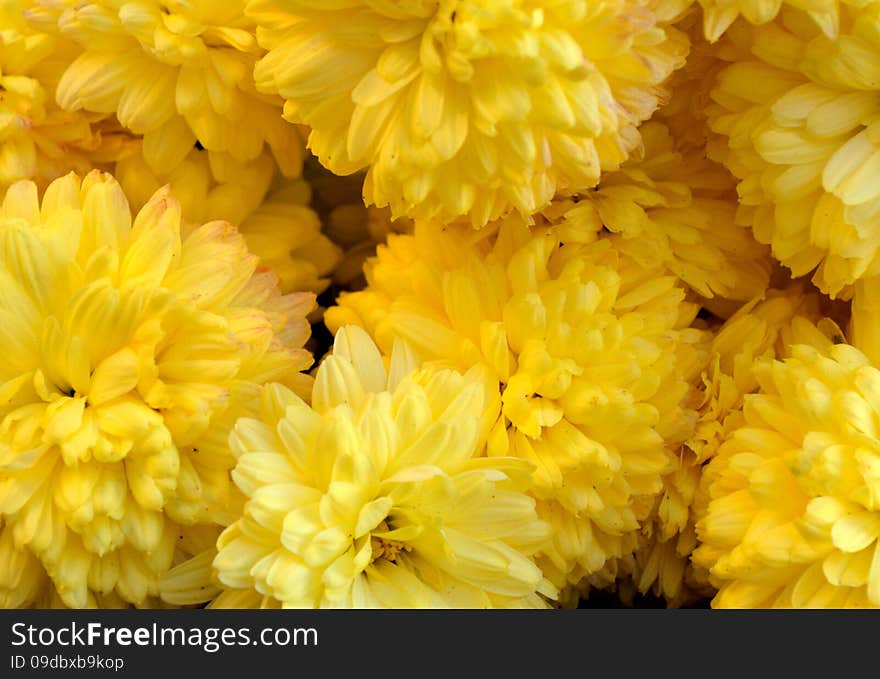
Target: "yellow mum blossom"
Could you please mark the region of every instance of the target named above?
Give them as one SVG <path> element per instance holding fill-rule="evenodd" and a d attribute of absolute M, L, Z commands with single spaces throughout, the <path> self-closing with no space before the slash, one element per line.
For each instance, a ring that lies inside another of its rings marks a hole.
<path fill-rule="evenodd" d="M 444 227 L 417 222 L 414 235 L 391 236 L 365 268 L 368 284 L 364 291 L 340 295 L 338 307 L 328 309 L 324 320 L 332 330 L 350 322 L 366 327 L 386 352 L 397 337 L 407 340 L 422 359 L 444 363 L 465 370 L 477 364 L 489 367 L 502 393 L 502 413 L 490 437 L 489 454 L 514 455 L 536 464 L 534 489 L 540 515 L 554 527 L 554 541 L 544 552 L 543 566 L 560 588 L 602 568 L 607 559 L 632 552 L 641 521 L 649 516 L 665 475 L 676 468 L 675 445 L 688 437 L 697 415 L 685 406 L 690 380 L 699 375 L 704 334 L 688 328 L 698 308 L 685 301 L 686 291 L 660 267 L 648 268 L 633 260 L 609 238 L 599 238 L 590 230 L 562 225 L 529 227 L 513 216 L 482 234 L 465 225 Z"/>
<path fill-rule="evenodd" d="M 696 525 L 702 544 L 694 553 L 695 562 L 709 569 L 712 581 L 720 588 L 712 606 L 725 608 L 758 607 L 877 607 L 880 603 L 880 519 L 877 509 L 880 449 L 877 436 L 880 372 L 860 350 L 843 342 L 837 329 L 829 336 L 803 321 L 796 343 L 787 348 L 785 360 L 763 361 L 754 368 L 760 391 L 745 398 L 742 424 L 723 443 L 705 471 L 709 499 L 706 515 Z"/>
<path fill-rule="evenodd" d="M 548 527 L 536 516 L 534 500 L 523 492 L 529 485 L 529 465 L 515 458 L 483 457 L 488 428 L 497 415 L 499 397 L 493 385 L 479 369 L 462 374 L 451 370 L 418 369 L 410 351 L 398 344 L 387 367 L 375 345 L 360 327 L 339 329 L 332 352 L 317 371 L 311 407 L 287 389 L 273 384 L 264 390 L 259 419 L 240 419 L 229 440 L 238 461 L 232 477 L 248 499 L 243 517 L 221 534 L 214 564 L 220 581 L 232 589 L 253 590 L 288 607 L 387 607 L 394 608 L 547 606 L 538 593 L 551 596 L 555 593 L 531 557 L 548 537 Z M 255 605 L 254 596 L 237 597 L 242 605 Z M 227 597 L 218 605 L 231 606 L 236 601 Z"/>
<path fill-rule="evenodd" d="M 156 190 L 168 183 L 175 196 L 179 196 L 184 218 L 196 224 L 221 218 L 239 227 L 250 250 L 279 277 L 281 292 L 308 291 L 319 293 L 325 289 L 343 253 L 322 233 L 320 218 L 309 206 L 311 194 L 308 184 L 301 180 L 278 180 L 275 161 L 267 152 L 247 163 L 239 163 L 227 154 L 209 154 L 194 148 L 175 169 L 169 172 L 153 172 L 142 153 L 133 153 L 116 164 L 116 175 L 135 209 L 144 205 Z"/>
<path fill-rule="evenodd" d="M 575 195 L 572 199 L 557 201 L 544 211 L 545 215 L 574 229 L 597 232 L 604 229 L 621 236 L 615 245 L 647 268 L 663 266 L 703 297 L 712 298 L 717 295 L 728 299 L 745 301 L 764 293 L 774 264 L 766 248 L 755 241 L 749 230 L 735 225 L 736 198 L 733 179 L 724 168 L 707 160 L 701 151 L 678 152 L 667 128 L 659 122 L 648 122 L 641 129 L 645 145 L 644 158 L 629 160 L 619 171 L 605 174 L 596 190 Z"/>
<path fill-rule="evenodd" d="M 156 172 L 173 171 L 197 142 L 210 152 L 227 153 L 240 163 L 255 160 L 268 146 L 285 176 L 296 177 L 301 171 L 303 144 L 300 130 L 280 119 L 281 98 L 258 93 L 254 88 L 252 68 L 263 52 L 256 42 L 254 24 L 244 16 L 244 0 L 37 0 L 26 15 L 34 26 L 55 31 L 77 43 L 83 52 L 67 66 L 57 88 L 57 100 L 65 110 L 115 113 L 123 126 L 144 138 L 143 155 L 148 165 Z"/>
<path fill-rule="evenodd" d="M 835 40 L 828 39 L 804 14 L 785 9 L 778 21 L 757 28 L 737 23 L 728 34 L 729 40 L 719 47 L 719 54 L 731 63 L 718 76 L 708 123 L 723 138 L 712 146 L 712 153 L 740 179 L 741 220 L 752 225 L 758 241 L 771 244 L 774 255 L 798 277 L 814 272 L 813 281 L 826 294 L 847 298 L 856 279 L 880 274 L 880 185 L 875 181 L 880 163 L 880 38 L 875 28 L 880 20 L 880 2 L 862 8 L 842 7 L 841 36 Z"/>
<path fill-rule="evenodd" d="M 64 40 L 29 28 L 23 17 L 24 9 L 31 4 L 28 0 L 0 0 L 0 192 L 16 181 L 26 179 L 35 180 L 42 189 L 51 181 L 71 171 L 87 172 L 95 161 L 106 162 L 122 151 L 127 141 L 126 137 L 114 133 L 110 126 L 98 124 L 101 116 L 62 111 L 54 102 L 54 89 L 65 67 L 77 54 L 76 47 Z"/>
<path fill-rule="evenodd" d="M 228 476 L 234 462 L 226 436 L 237 417 L 251 412 L 260 383 L 278 379 L 307 394 L 311 379 L 300 373 L 312 360 L 302 347 L 310 332 L 305 317 L 315 303 L 312 294 L 280 296 L 274 275 L 257 269 L 257 262 L 233 227 L 224 221 L 182 227 L 179 203 L 163 189 L 133 219 L 121 186 L 110 176 L 94 171 L 81 181 L 71 174 L 50 184 L 40 204 L 35 183 L 19 182 L 10 187 L 0 209 L 0 500 L 0 515 L 13 541 L 3 549 L 30 553 L 42 566 L 66 606 L 94 606 L 106 596 L 142 606 L 158 593 L 157 580 L 176 560 L 176 544 L 183 528 L 229 524 L 236 516 L 236 493 Z M 15 582 L 13 570 L 24 557 L 0 560 L 0 583 Z M 23 605 L 42 595 L 40 583 L 30 582 Z"/>
<path fill-rule="evenodd" d="M 688 39 L 669 24 L 690 4 L 689 0 L 604 0 L 591 2 L 520 0 L 464 0 L 375 2 L 371 0 L 318 3 L 301 0 L 250 0 L 247 13 L 261 26 L 257 36 L 269 52 L 255 67 L 257 89 L 285 97 L 284 117 L 311 126 L 309 146 L 325 166 L 339 175 L 369 167 L 363 194 L 367 205 L 390 206 L 394 217 L 408 216 L 445 222 L 466 214 L 477 227 L 513 209 L 527 216 L 548 203 L 557 190 L 594 186 L 603 170 L 616 169 L 639 144 L 637 125 L 651 115 L 665 95 L 662 82 L 685 61 Z"/>

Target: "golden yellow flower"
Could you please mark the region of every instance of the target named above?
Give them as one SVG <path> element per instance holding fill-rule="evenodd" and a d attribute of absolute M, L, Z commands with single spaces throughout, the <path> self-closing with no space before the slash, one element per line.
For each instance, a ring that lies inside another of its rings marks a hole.
<path fill-rule="evenodd" d="M 122 151 L 127 141 L 123 135 L 115 134 L 111 126 L 100 123 L 101 116 L 62 111 L 54 101 L 54 89 L 67 63 L 76 57 L 77 48 L 65 40 L 29 28 L 23 17 L 23 10 L 31 4 L 28 0 L 0 0 L 0 193 L 16 181 L 27 179 L 36 181 L 41 188 L 70 171 L 87 172 L 95 161 L 106 162 Z"/>
<path fill-rule="evenodd" d="M 285 176 L 297 177 L 302 169 L 303 145 L 300 130 L 280 119 L 281 98 L 258 93 L 253 86 L 253 66 L 263 53 L 256 41 L 254 24 L 244 16 L 245 0 L 36 0 L 25 14 L 32 24 L 48 31 L 53 30 L 78 44 L 83 52 L 68 64 L 58 84 L 57 99 L 64 110 L 115 113 L 122 125 L 143 138 L 143 156 L 155 172 L 169 172 L 178 166 L 197 142 L 210 152 L 227 153 L 240 163 L 254 160 L 268 147 Z"/>
<path fill-rule="evenodd" d="M 752 371 L 758 385 L 756 393 L 745 396 L 738 422 L 726 436 L 703 474 L 707 505 L 696 527 L 701 544 L 694 553 L 694 562 L 707 569 L 719 592 L 712 604 L 717 607 L 869 607 L 880 605 L 880 558 L 876 543 L 877 507 L 877 409 L 880 372 L 860 350 L 845 343 L 837 324 L 825 319 L 815 326 L 800 316 L 791 322 L 791 338 L 780 358 L 760 360 Z"/>
<path fill-rule="evenodd" d="M 308 394 L 311 379 L 299 372 L 311 364 L 311 356 L 301 347 L 310 333 L 305 317 L 315 304 L 312 294 L 280 296 L 274 275 L 261 270 L 233 226 L 221 221 L 182 227 L 179 203 L 165 190 L 158 192 L 133 219 L 121 187 L 109 175 L 93 172 L 81 181 L 71 174 L 50 184 L 40 204 L 35 183 L 19 182 L 10 187 L 0 209 L 0 509 L 7 550 L 29 554 L 41 564 L 65 606 L 93 606 L 107 597 L 142 606 L 158 593 L 157 579 L 174 563 L 181 531 L 229 524 L 237 515 L 236 493 L 228 476 L 234 462 L 226 436 L 236 418 L 252 411 L 260 383 L 280 380 Z M 31 581 L 15 595 L 18 606 L 33 603 L 44 595 L 38 582 Z M 15 582 L 17 575 L 7 572 L 29 556 L 0 560 L 0 583 Z"/>
<path fill-rule="evenodd" d="M 340 175 L 369 168 L 363 193 L 368 205 L 390 206 L 394 217 L 409 216 L 445 222 L 465 214 L 477 227 L 514 209 L 527 216 L 548 203 L 558 189 L 578 189 L 595 185 L 602 171 L 617 168 L 640 143 L 636 127 L 653 113 L 665 92 L 661 83 L 685 61 L 688 39 L 670 25 L 691 2 L 687 0 L 604 0 L 592 2 L 517 0 L 467 0 L 319 3 L 302 0 L 249 0 L 248 13 L 260 27 L 258 38 L 270 52 L 257 63 L 255 78 L 258 89 L 285 97 L 284 117 L 311 126 L 309 145 L 325 166 Z"/>
<path fill-rule="evenodd" d="M 862 8 L 841 6 L 841 36 L 834 41 L 823 34 L 805 14 L 787 8 L 777 21 L 756 28 L 742 22 L 733 26 L 717 51 L 721 57 L 732 62 L 719 74 L 709 110 L 709 125 L 722 138 L 711 145 L 712 156 L 726 165 L 739 179 L 738 191 L 742 204 L 740 219 L 752 225 L 758 241 L 771 244 L 774 255 L 798 277 L 813 273 L 813 281 L 826 294 L 847 298 L 856 279 L 880 274 L 880 221 L 880 185 L 875 181 L 880 163 L 880 47 L 876 27 L 880 19 L 880 4 L 874 2 Z"/>
<path fill-rule="evenodd" d="M 184 219 L 195 224 L 222 218 L 237 226 L 245 238 L 248 248 L 279 277 L 281 292 L 308 291 L 320 293 L 328 286 L 331 275 L 342 258 L 342 252 L 323 234 L 320 218 L 309 206 L 312 191 L 304 180 L 286 180 L 278 176 L 276 164 L 268 152 L 247 163 L 236 162 L 229 154 L 209 154 L 194 148 L 179 165 L 170 172 L 153 172 L 142 153 L 133 153 L 116 164 L 116 175 L 135 209 L 145 204 L 156 190 L 167 184 L 180 200 Z"/>
<path fill-rule="evenodd" d="M 248 499 L 242 518 L 223 532 L 214 564 L 220 582 L 234 590 L 246 590 L 223 598 L 215 606 L 260 605 L 258 593 L 288 607 L 500 607 L 547 606 L 542 596 L 556 593 L 530 557 L 548 538 L 548 527 L 536 516 L 534 500 L 524 493 L 530 482 L 529 465 L 516 458 L 485 457 L 486 435 L 497 414 L 499 399 L 494 385 L 479 368 L 466 372 L 418 367 L 410 350 L 398 343 L 387 366 L 375 345 L 361 328 L 349 327 L 337 331 L 332 353 L 317 370 L 311 407 L 283 386 L 271 385 L 264 390 L 259 418 L 240 419 L 229 440 L 238 461 L 232 477 Z"/>
<path fill-rule="evenodd" d="M 614 240 L 576 226 L 543 224 L 530 229 L 517 217 L 511 217 L 481 233 L 463 225 L 445 227 L 417 222 L 414 235 L 393 235 L 366 267 L 368 286 L 364 291 L 340 295 L 339 306 L 327 310 L 325 320 L 331 330 L 352 322 L 367 328 L 386 352 L 398 337 L 407 340 L 423 360 L 436 361 L 465 370 L 477 364 L 488 367 L 502 392 L 502 411 L 489 440 L 489 455 L 514 455 L 536 464 L 532 493 L 538 501 L 538 513 L 554 527 L 554 542 L 544 550 L 542 566 L 560 588 L 602 568 L 607 559 L 632 552 L 642 520 L 649 516 L 665 475 L 676 468 L 675 448 L 689 436 L 696 414 L 685 406 L 691 380 L 700 374 L 704 334 L 688 328 L 698 307 L 685 301 L 686 291 L 661 267 L 645 267 L 617 248 Z"/>

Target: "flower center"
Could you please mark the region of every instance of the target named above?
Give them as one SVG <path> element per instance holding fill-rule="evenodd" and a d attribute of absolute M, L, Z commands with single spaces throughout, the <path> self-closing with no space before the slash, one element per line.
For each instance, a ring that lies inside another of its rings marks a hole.
<path fill-rule="evenodd" d="M 410 551 L 411 547 L 405 543 L 398 541 L 380 538 L 375 536 L 371 536 L 371 545 L 372 551 L 371 564 L 380 559 L 384 559 L 395 564 L 401 551 Z M 378 532 L 384 532 L 389 530 L 388 524 L 384 521 L 377 526 Z"/>

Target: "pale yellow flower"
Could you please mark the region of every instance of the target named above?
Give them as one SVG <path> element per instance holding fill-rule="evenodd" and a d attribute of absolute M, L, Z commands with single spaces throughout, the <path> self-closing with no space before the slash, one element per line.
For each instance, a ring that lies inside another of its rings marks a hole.
<path fill-rule="evenodd" d="M 515 458 L 485 457 L 486 435 L 497 414 L 500 398 L 482 370 L 459 372 L 417 367 L 412 352 L 398 343 L 387 367 L 375 345 L 359 327 L 338 330 L 332 353 L 317 370 L 311 407 L 283 386 L 271 385 L 264 390 L 259 417 L 239 420 L 229 441 L 238 460 L 232 477 L 248 499 L 242 518 L 223 532 L 214 564 L 220 582 L 235 591 L 221 598 L 216 607 L 261 606 L 260 594 L 288 607 L 496 607 L 547 606 L 539 593 L 553 597 L 554 590 L 530 557 L 548 538 L 548 526 L 537 518 L 534 500 L 524 493 L 530 482 L 529 465 Z"/>
<path fill-rule="evenodd" d="M 197 226 L 182 225 L 179 203 L 165 190 L 157 193 L 133 219 L 122 189 L 111 176 L 94 172 L 81 181 L 71 174 L 50 184 L 40 204 L 34 183 L 18 182 L 9 189 L 0 209 L 0 498 L 0 514 L 13 543 L 4 548 L 32 555 L 0 560 L 0 583 L 12 583 L 18 591 L 2 595 L 22 606 L 44 598 L 43 584 L 30 579 L 24 587 L 8 571 L 31 557 L 41 564 L 65 606 L 94 606 L 108 598 L 143 606 L 158 594 L 158 579 L 179 557 L 177 544 L 182 530 L 214 530 L 237 517 L 238 496 L 228 476 L 234 461 L 225 439 L 236 418 L 252 411 L 260 383 L 281 380 L 307 394 L 311 379 L 300 373 L 312 360 L 302 347 L 310 332 L 305 317 L 315 304 L 312 294 L 280 296 L 274 275 L 257 269 L 257 261 L 232 225 L 217 221 Z"/>

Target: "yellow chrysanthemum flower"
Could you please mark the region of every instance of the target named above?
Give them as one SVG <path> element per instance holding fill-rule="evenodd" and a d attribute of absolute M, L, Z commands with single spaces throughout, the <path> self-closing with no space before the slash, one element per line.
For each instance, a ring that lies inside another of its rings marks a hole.
<path fill-rule="evenodd" d="M 390 206 L 394 217 L 409 216 L 445 222 L 466 214 L 477 227 L 513 209 L 527 215 L 546 205 L 558 189 L 578 189 L 595 185 L 602 170 L 617 168 L 639 142 L 636 126 L 651 115 L 664 95 L 661 83 L 685 61 L 688 39 L 669 25 L 691 3 L 687 0 L 605 0 L 594 2 L 515 0 L 454 0 L 381 3 L 363 0 L 317 4 L 303 0 L 250 0 L 247 13 L 261 26 L 257 36 L 269 52 L 255 67 L 257 89 L 285 97 L 285 118 L 311 126 L 309 145 L 325 166 L 340 175 L 369 168 L 363 192 L 367 205 Z"/>
<path fill-rule="evenodd" d="M 311 379 L 299 372 L 312 362 L 302 346 L 310 333 L 305 317 L 315 304 L 313 294 L 280 296 L 274 275 L 257 270 L 257 262 L 233 227 L 224 221 L 181 227 L 180 204 L 166 191 L 159 191 L 133 219 L 123 191 L 111 176 L 94 172 L 81 181 L 71 174 L 50 184 L 40 204 L 35 183 L 19 182 L 10 187 L 0 209 L 0 504 L 0 516 L 11 534 L 12 550 L 26 552 L 41 563 L 62 601 L 70 607 L 95 606 L 104 596 L 141 606 L 158 593 L 157 580 L 177 559 L 175 544 L 184 530 L 228 524 L 236 517 L 236 494 L 228 476 L 234 462 L 225 439 L 237 416 L 251 413 L 260 383 L 278 379 L 307 394 Z M 24 557 L 0 560 L 0 583 L 16 582 L 13 570 Z M 20 606 L 40 599 L 40 585 L 31 582 Z"/>
<path fill-rule="evenodd" d="M 612 238 L 598 238 L 594 231 L 570 225 L 528 227 L 514 216 L 482 233 L 464 225 L 444 227 L 417 222 L 413 236 L 392 236 L 365 268 L 369 285 L 364 291 L 340 295 L 338 307 L 328 309 L 324 320 L 332 330 L 350 322 L 366 327 L 386 352 L 397 337 L 407 340 L 422 359 L 439 361 L 464 370 L 479 364 L 489 367 L 502 392 L 502 413 L 490 437 L 489 453 L 518 456 L 536 464 L 534 489 L 540 515 L 554 527 L 554 539 L 541 562 L 558 587 L 601 569 L 607 560 L 631 552 L 642 520 L 649 516 L 665 475 L 677 467 L 674 447 L 689 436 L 696 414 L 685 406 L 690 380 L 699 376 L 703 333 L 688 329 L 698 307 L 685 301 L 686 291 L 661 267 L 645 267 L 617 248 Z"/>
<path fill-rule="evenodd" d="M 26 608 L 49 609 L 62 609 L 68 607 L 40 560 L 29 549 L 21 549 L 17 544 L 14 529 L 0 520 L 0 561 L 4 566 L 0 571 L 0 609 Z M 181 565 L 171 569 L 170 574 L 198 560 L 192 556 L 212 550 L 221 531 L 221 526 L 203 524 L 194 526 L 179 526 L 173 550 L 172 561 Z M 162 598 L 157 597 L 154 591 L 137 604 L 141 608 L 172 608 L 203 602 L 216 595 L 220 590 L 207 578 L 198 581 L 198 595 L 181 598 L 175 590 L 162 591 L 163 578 L 159 579 L 158 590 Z M 114 590 L 105 591 L 97 589 L 90 592 L 89 605 L 102 609 L 130 608 L 133 604 L 121 596 Z"/>
<path fill-rule="evenodd" d="M 310 186 L 304 180 L 280 180 L 275 162 L 267 152 L 249 163 L 239 163 L 227 154 L 209 154 L 194 148 L 175 169 L 169 172 L 153 172 L 141 153 L 133 153 L 116 164 L 116 174 L 136 210 L 145 204 L 156 190 L 168 183 L 175 196 L 179 196 L 185 220 L 195 223 L 223 219 L 237 226 L 245 238 L 248 248 L 279 277 L 281 292 L 309 291 L 320 293 L 329 285 L 330 279 L 342 257 L 342 251 L 323 234 L 320 218 L 308 205 L 311 198 Z"/>
<path fill-rule="evenodd" d="M 570 199 L 557 201 L 544 211 L 545 215 L 579 230 L 599 232 L 603 229 L 620 235 L 616 246 L 647 268 L 662 266 L 682 280 L 700 296 L 711 299 L 717 295 L 727 299 L 745 301 L 763 293 L 768 284 L 773 262 L 766 247 L 757 243 L 749 230 L 735 225 L 736 198 L 733 179 L 723 167 L 706 160 L 702 153 L 695 150 L 685 154 L 677 150 L 668 129 L 659 122 L 648 122 L 641 129 L 645 145 L 644 158 L 629 160 L 618 172 L 606 173 L 595 190 L 576 195 Z"/>
<path fill-rule="evenodd" d="M 874 607 L 880 605 L 880 555 L 876 544 L 878 520 L 876 498 L 878 446 L 877 431 L 880 372 L 860 350 L 845 343 L 837 325 L 826 320 L 816 326 L 799 317 L 792 322 L 792 343 L 785 347 L 784 360 L 763 360 L 752 370 L 760 389 L 745 397 L 739 425 L 727 435 L 704 474 L 708 505 L 696 528 L 702 544 L 694 553 L 695 562 L 709 570 L 711 579 L 720 590 L 712 605 L 719 607 Z"/>
<path fill-rule="evenodd" d="M 128 142 L 127 138 L 100 121 L 101 116 L 62 111 L 54 102 L 54 89 L 67 63 L 76 57 L 76 47 L 63 39 L 30 29 L 23 18 L 23 10 L 31 4 L 28 0 L 0 0 L 0 192 L 5 192 L 9 185 L 20 180 L 35 180 L 42 189 L 51 181 L 71 171 L 88 172 L 94 162 L 108 162 L 121 152 Z"/>
<path fill-rule="evenodd" d="M 876 181 L 880 157 L 880 42 L 876 28 L 880 21 L 880 3 L 874 2 L 860 9 L 842 6 L 841 35 L 835 41 L 822 34 L 805 14 L 785 9 L 778 21 L 759 27 L 736 23 L 717 52 L 730 63 L 718 76 L 709 115 L 711 129 L 723 137 L 711 145 L 712 156 L 726 165 L 740 180 L 738 190 L 742 204 L 740 219 L 752 225 L 757 239 L 772 246 L 773 254 L 798 277 L 814 272 L 813 281 L 826 295 L 848 297 L 853 283 L 860 278 L 880 274 L 880 186 Z"/>
<path fill-rule="evenodd" d="M 37 0 L 25 14 L 32 24 L 48 31 L 54 30 L 81 46 L 82 53 L 68 65 L 58 84 L 57 100 L 65 110 L 115 113 L 122 125 L 144 139 L 142 155 L 155 172 L 169 172 L 178 166 L 197 142 L 210 152 L 227 153 L 240 163 L 255 160 L 268 146 L 285 176 L 298 177 L 304 155 L 301 131 L 281 119 L 281 99 L 256 92 L 253 81 L 253 66 L 264 52 L 256 43 L 254 24 L 244 16 L 244 0 Z"/>
<path fill-rule="evenodd" d="M 221 534 L 214 564 L 220 581 L 234 590 L 253 590 L 288 607 L 473 607 L 546 606 L 539 593 L 552 596 L 554 591 L 530 557 L 548 538 L 548 527 L 536 516 L 534 500 L 523 492 L 530 482 L 529 466 L 519 459 L 482 456 L 488 430 L 497 413 L 499 399 L 494 386 L 479 369 L 462 374 L 450 370 L 418 369 L 411 353 L 398 344 L 387 369 L 377 348 L 360 327 L 339 329 L 332 352 L 317 371 L 311 407 L 284 387 L 273 385 L 265 388 L 259 419 L 241 419 L 229 440 L 238 460 L 232 477 L 248 499 L 243 517 Z M 240 595 L 234 594 L 214 606 L 232 606 Z M 255 605 L 252 595 L 241 602 Z"/>

